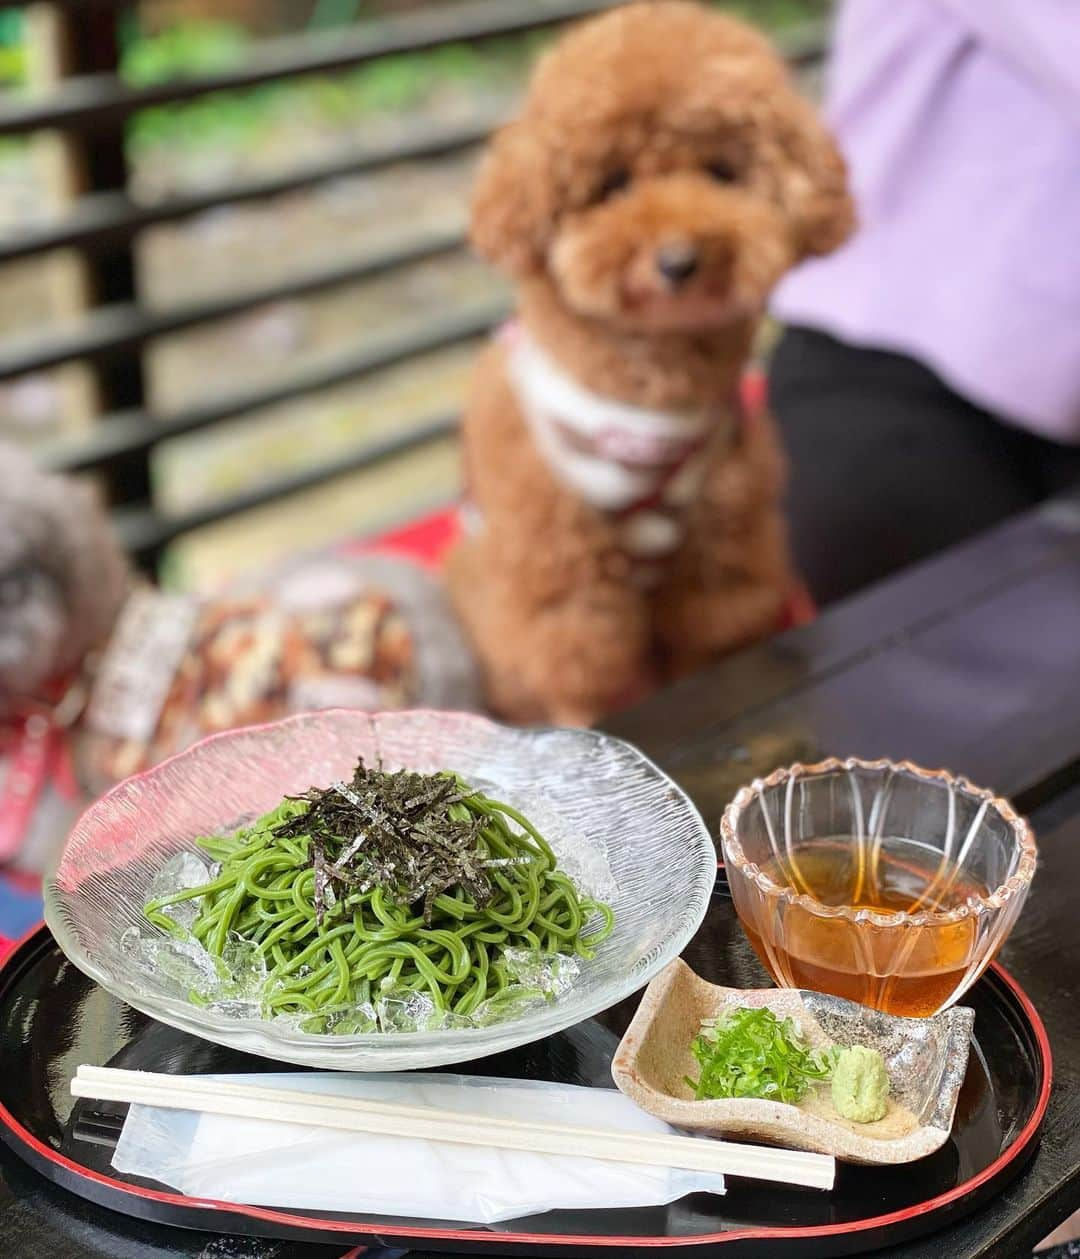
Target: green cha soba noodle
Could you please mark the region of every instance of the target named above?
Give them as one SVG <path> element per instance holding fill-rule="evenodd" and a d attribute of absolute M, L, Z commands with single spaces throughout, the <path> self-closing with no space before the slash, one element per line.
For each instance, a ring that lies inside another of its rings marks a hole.
<path fill-rule="evenodd" d="M 164 910 L 182 901 L 199 897 L 199 910 L 189 932 L 213 956 L 222 958 L 230 939 L 254 943 L 268 968 L 263 1000 L 265 1013 L 306 1016 L 305 1029 L 323 1031 L 322 1013 L 371 1001 L 387 989 L 428 993 L 438 1010 L 469 1017 L 485 1001 L 490 1011 L 521 992 L 504 953 L 510 949 L 591 958 L 594 947 L 611 933 L 614 920 L 610 907 L 579 893 L 541 834 L 518 810 L 469 789 L 456 775 L 374 771 L 360 763 L 352 781 L 292 798 L 231 836 L 203 838 L 196 842 L 220 867 L 211 882 L 152 899 L 144 909 L 149 922 L 174 935 L 186 933 Z"/>

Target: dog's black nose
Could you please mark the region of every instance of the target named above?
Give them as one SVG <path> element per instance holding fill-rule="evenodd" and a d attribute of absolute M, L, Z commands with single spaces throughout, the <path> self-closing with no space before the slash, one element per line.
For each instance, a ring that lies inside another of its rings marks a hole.
<path fill-rule="evenodd" d="M 674 286 L 681 284 L 692 276 L 697 269 L 699 261 L 697 250 L 693 245 L 681 242 L 671 242 L 661 246 L 657 252 L 657 266 L 662 276 Z"/>

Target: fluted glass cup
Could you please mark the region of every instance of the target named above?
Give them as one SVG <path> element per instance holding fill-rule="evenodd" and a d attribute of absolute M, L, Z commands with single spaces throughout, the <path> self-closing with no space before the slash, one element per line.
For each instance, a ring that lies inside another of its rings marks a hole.
<path fill-rule="evenodd" d="M 751 944 L 778 985 L 834 994 L 894 1014 L 925 1018 L 955 1003 L 990 963 L 1016 922 L 1034 875 L 1037 851 L 1031 829 L 1008 802 L 945 771 L 927 771 L 907 763 L 845 759 L 783 769 L 740 790 L 722 816 L 722 849 L 736 911 Z"/>

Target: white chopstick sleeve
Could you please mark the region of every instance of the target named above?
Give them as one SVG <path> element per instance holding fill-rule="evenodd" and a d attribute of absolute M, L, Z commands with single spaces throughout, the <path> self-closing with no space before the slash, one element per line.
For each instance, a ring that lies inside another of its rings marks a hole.
<path fill-rule="evenodd" d="M 725 1183 L 720 1175 L 475 1146 L 453 1145 L 387 1135 L 356 1134 L 269 1120 L 251 1120 L 133 1104 L 112 1161 L 116 1170 L 157 1180 L 190 1196 L 257 1205 L 479 1223 L 505 1221 L 552 1209 L 581 1209 L 662 1205 L 694 1192 L 723 1193 Z M 674 1132 L 614 1090 L 444 1074 L 347 1074 L 334 1072 L 261 1074 L 257 1081 L 267 1086 L 429 1106 L 469 1114 L 557 1122 L 572 1126 L 614 1129 L 633 1134 Z M 220 1076 L 211 1078 L 244 1083 L 251 1076 Z"/>

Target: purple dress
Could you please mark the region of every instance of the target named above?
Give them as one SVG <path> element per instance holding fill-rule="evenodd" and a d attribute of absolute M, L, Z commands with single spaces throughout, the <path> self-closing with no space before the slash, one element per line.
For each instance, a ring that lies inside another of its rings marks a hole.
<path fill-rule="evenodd" d="M 839 12 L 830 67 L 826 112 L 850 166 L 861 227 L 851 241 L 833 255 L 801 264 L 777 290 L 772 310 L 780 320 L 821 330 L 849 343 L 904 353 L 925 363 L 961 396 L 1018 425 L 1061 442 L 1080 442 L 1080 0 L 847 0 Z"/>

